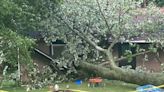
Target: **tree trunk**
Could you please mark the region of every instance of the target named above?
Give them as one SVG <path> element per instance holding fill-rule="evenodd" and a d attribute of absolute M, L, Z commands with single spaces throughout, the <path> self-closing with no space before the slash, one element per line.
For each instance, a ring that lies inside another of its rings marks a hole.
<path fill-rule="evenodd" d="M 81 62 L 79 66 L 81 68 L 84 70 L 88 71 L 87 72 L 89 71 L 95 73 L 100 76 L 104 78 L 108 78 L 112 79 L 119 80 L 127 82 L 141 85 L 148 84 L 159 85 L 164 84 L 164 74 L 156 73 L 154 73 L 140 72 L 130 69 L 124 69 L 117 67 L 112 69 L 112 70 L 108 68 L 105 68 L 101 66 L 95 65 L 85 62 Z"/>

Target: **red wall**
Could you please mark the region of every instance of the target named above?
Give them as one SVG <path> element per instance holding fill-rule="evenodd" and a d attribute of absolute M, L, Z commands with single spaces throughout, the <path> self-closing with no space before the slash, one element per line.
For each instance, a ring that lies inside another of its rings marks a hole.
<path fill-rule="evenodd" d="M 143 55 L 137 56 L 136 61 L 137 59 L 137 66 L 143 67 L 144 68 L 145 66 L 146 70 L 147 70 L 151 72 L 161 72 L 162 70 L 161 64 L 164 63 L 164 51 L 160 50 L 158 51 L 159 55 L 159 59 L 156 53 L 150 53 L 146 54 L 148 55 L 148 61 L 145 61 L 144 58 L 145 55 Z"/>

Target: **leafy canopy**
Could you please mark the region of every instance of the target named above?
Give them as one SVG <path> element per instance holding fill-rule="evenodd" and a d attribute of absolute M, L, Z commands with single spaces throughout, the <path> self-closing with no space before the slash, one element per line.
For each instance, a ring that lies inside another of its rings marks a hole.
<path fill-rule="evenodd" d="M 63 51 L 63 56 L 60 61 L 64 61 L 60 63 L 62 64 L 60 65 L 68 65 L 73 64 L 78 65 L 78 62 L 85 61 L 90 61 L 96 63 L 98 63 L 94 61 L 100 61 L 98 62 L 104 61 L 106 60 L 102 57 L 106 57 L 103 54 L 93 47 L 94 44 L 94 46 L 98 45 L 106 49 L 108 45 L 108 42 L 112 41 L 121 42 L 125 42 L 125 41 L 130 43 L 130 40 L 133 40 L 133 37 L 142 37 L 144 36 L 147 41 L 154 41 L 156 42 L 160 40 L 160 43 L 163 44 L 162 40 L 163 38 L 163 34 L 159 37 L 153 34 L 159 33 L 162 34 L 161 30 L 163 30 L 164 26 L 163 24 L 164 16 L 161 14 L 156 6 L 152 4 L 150 4 L 147 8 L 143 9 L 139 8 L 142 1 L 138 0 L 139 1 L 131 0 L 68 0 L 64 0 L 60 8 L 59 7 L 60 12 L 54 12 L 57 10 L 52 10 L 51 9 L 49 18 L 46 19 L 41 22 L 45 29 L 51 33 L 45 38 L 45 39 L 51 42 L 51 41 L 55 41 L 56 39 L 60 39 L 67 43 L 66 49 L 64 53 Z"/>

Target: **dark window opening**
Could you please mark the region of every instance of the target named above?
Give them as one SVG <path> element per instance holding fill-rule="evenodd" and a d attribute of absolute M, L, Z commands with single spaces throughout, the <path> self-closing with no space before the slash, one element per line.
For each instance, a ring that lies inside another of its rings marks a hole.
<path fill-rule="evenodd" d="M 50 53 L 51 57 L 56 58 L 61 56 L 62 51 L 63 51 L 66 44 L 65 45 L 64 41 L 60 40 L 56 40 L 56 41 L 51 42 L 50 47 Z"/>
<path fill-rule="evenodd" d="M 123 56 L 126 51 L 126 50 L 130 50 L 132 53 L 133 54 L 137 53 L 136 52 L 136 48 L 135 47 L 131 47 L 128 43 L 122 43 L 124 44 L 119 43 L 118 46 L 119 44 L 118 49 L 119 53 L 119 57 Z M 136 57 L 133 57 L 131 61 L 125 60 L 119 62 L 119 67 L 130 65 L 131 65 L 132 69 L 135 69 L 136 67 Z"/>
<path fill-rule="evenodd" d="M 65 44 L 63 40 L 59 40 L 57 39 L 56 41 L 52 41 L 52 44 Z"/>

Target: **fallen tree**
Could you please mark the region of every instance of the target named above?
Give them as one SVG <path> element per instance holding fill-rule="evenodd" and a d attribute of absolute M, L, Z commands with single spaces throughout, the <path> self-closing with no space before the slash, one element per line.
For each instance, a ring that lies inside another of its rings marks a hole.
<path fill-rule="evenodd" d="M 163 46 L 163 43 L 161 39 L 163 39 L 163 33 L 159 30 L 163 29 L 163 17 L 154 5 L 141 10 L 141 9 L 137 7 L 141 4 L 139 2 L 132 0 L 118 0 L 120 1 L 112 0 L 100 0 L 102 1 L 94 0 L 72 0 L 70 1 L 64 0 L 59 13 L 52 13 L 49 19 L 47 19 L 42 23 L 48 27 L 52 27 L 48 30 L 56 34 L 51 34 L 51 41 L 54 40 L 60 39 L 67 43 L 65 52 L 63 52 L 62 57 L 59 63 L 63 64 L 64 67 L 66 64 L 74 66 L 78 66 L 85 70 L 97 73 L 101 76 L 105 77 L 124 81 L 137 84 L 152 84 L 157 85 L 164 84 L 164 74 L 160 73 L 155 73 L 141 72 L 130 69 L 123 69 L 117 66 L 116 62 L 120 62 L 123 60 L 128 60 L 139 55 L 144 55 L 150 52 L 156 52 L 158 48 Z M 115 57 L 113 53 L 113 47 L 119 42 L 123 43 L 125 42 L 137 47 L 135 55 L 132 51 L 128 50 L 123 57 L 119 58 Z M 135 37 L 143 37 L 140 35 L 144 35 L 144 40 L 152 43 L 151 46 L 145 49 L 139 47 L 135 44 L 130 41 Z M 108 67 L 102 66 L 104 62 L 109 65 Z M 155 36 L 156 33 L 159 33 L 160 37 Z M 85 62 L 91 59 L 91 62 Z M 103 45 L 106 41 L 107 44 Z M 64 59 L 66 62 L 63 63 Z M 100 61 L 99 64 L 96 62 Z"/>
<path fill-rule="evenodd" d="M 102 77 L 105 78 L 111 79 L 124 81 L 130 83 L 138 84 L 140 85 L 149 84 L 160 85 L 164 83 L 164 74 L 158 73 L 152 73 L 142 72 L 138 72 L 134 70 L 130 69 L 123 69 L 119 68 L 110 70 L 111 69 L 100 66 L 92 64 L 85 62 L 81 62 L 79 66 L 81 68 L 85 71 L 88 72 L 93 72 L 97 74 L 97 75 Z"/>

